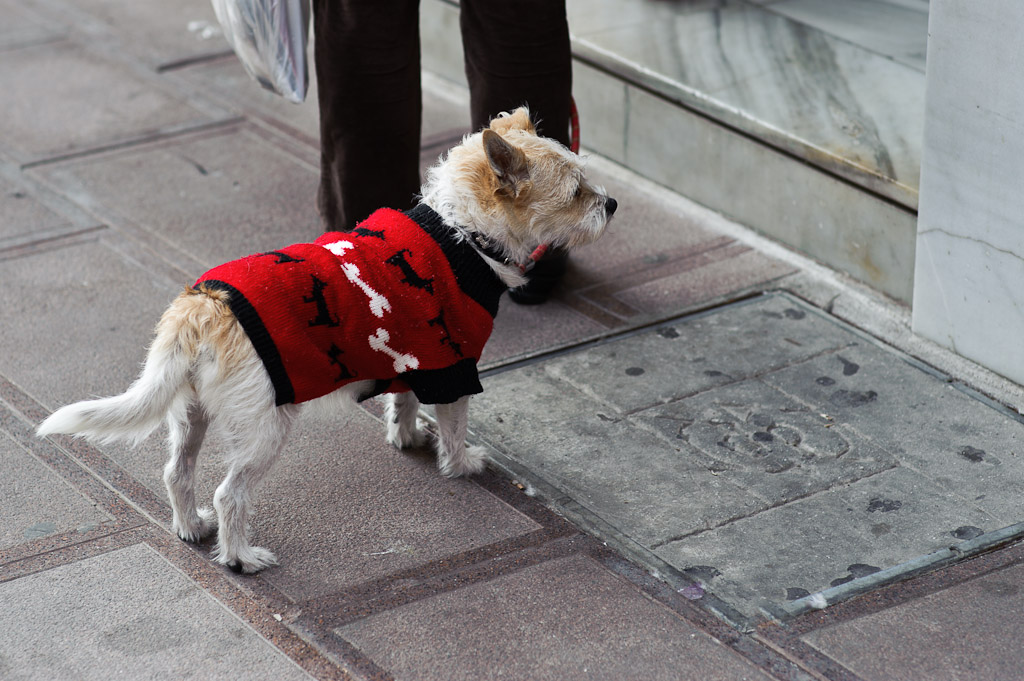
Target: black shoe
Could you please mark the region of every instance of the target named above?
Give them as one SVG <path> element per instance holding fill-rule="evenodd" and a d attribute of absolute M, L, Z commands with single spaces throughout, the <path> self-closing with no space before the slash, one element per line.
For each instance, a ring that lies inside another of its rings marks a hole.
<path fill-rule="evenodd" d="M 528 279 L 527 283 L 519 287 L 509 290 L 509 296 L 515 302 L 522 305 L 538 305 L 547 301 L 567 270 L 568 258 L 568 252 L 561 250 L 551 250 L 534 265 L 526 274 Z"/>

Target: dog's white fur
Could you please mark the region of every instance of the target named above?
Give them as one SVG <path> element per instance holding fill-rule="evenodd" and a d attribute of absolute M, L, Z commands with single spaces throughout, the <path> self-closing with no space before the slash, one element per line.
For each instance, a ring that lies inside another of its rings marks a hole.
<path fill-rule="evenodd" d="M 217 530 L 216 561 L 248 574 L 277 563 L 272 551 L 251 545 L 246 537 L 255 489 L 276 461 L 300 409 L 298 405 L 275 406 L 275 388 L 251 344 L 226 304 L 226 293 L 189 291 L 182 294 L 162 317 L 139 379 L 122 395 L 72 404 L 58 410 L 38 427 L 39 436 L 67 432 L 100 441 L 128 440 L 138 444 L 166 419 L 171 453 L 163 473 L 173 513 L 173 530 L 185 541 L 195 542 Z M 504 260 L 486 259 L 507 286 L 519 286 L 525 281 L 514 263 L 523 261 L 538 242 L 568 247 L 592 241 L 601 235 L 615 206 L 602 191 L 585 183 L 581 160 L 556 142 L 537 136 L 525 108 L 495 118 L 488 130 L 468 136 L 428 172 L 421 198 L 462 238 L 483 237 L 506 256 Z M 451 477 L 481 472 L 485 462 L 483 450 L 466 446 L 469 396 L 452 403 L 436 405 L 438 466 L 442 474 Z M 195 463 L 207 429 L 214 419 L 228 437 L 227 476 L 214 493 L 213 510 L 197 507 L 195 496 Z M 429 440 L 416 421 L 420 404 L 412 392 L 391 395 L 386 408 L 387 441 L 398 448 L 423 446 Z M 356 398 L 371 391 L 373 380 L 351 383 L 327 397 Z"/>

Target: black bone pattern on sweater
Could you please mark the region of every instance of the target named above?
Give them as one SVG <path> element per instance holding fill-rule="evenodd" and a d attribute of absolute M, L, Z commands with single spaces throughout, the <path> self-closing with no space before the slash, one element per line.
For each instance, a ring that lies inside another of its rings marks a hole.
<path fill-rule="evenodd" d="M 386 263 L 399 267 L 405 277 L 400 281 L 416 288 L 424 290 L 433 296 L 433 277 L 426 279 L 421 278 L 404 255 L 412 253 L 407 249 L 402 249 L 385 260 Z"/>
<path fill-rule="evenodd" d="M 329 285 L 314 275 L 310 275 L 313 281 L 313 287 L 311 295 L 303 297 L 303 301 L 307 303 L 315 303 L 317 307 L 317 317 L 307 323 L 309 327 L 324 325 L 331 327 L 337 327 L 339 324 L 339 320 L 331 315 L 323 291 Z"/>
<path fill-rule="evenodd" d="M 383 241 L 386 241 L 384 230 L 373 230 L 362 227 L 356 227 L 353 231 L 354 234 L 361 237 L 372 237 L 377 238 Z"/>
<path fill-rule="evenodd" d="M 428 326 L 433 327 L 439 325 L 444 334 L 440 340 L 441 345 L 449 345 L 457 357 L 463 358 L 464 356 L 459 343 L 453 341 L 449 330 L 444 319 L 444 309 L 442 308 L 439 312 L 438 316 L 432 319 L 428 320 Z"/>
<path fill-rule="evenodd" d="M 344 352 L 336 344 L 332 344 L 326 353 L 330 359 L 330 364 L 340 367 L 340 372 L 337 378 L 335 378 L 335 382 L 339 382 L 357 377 L 357 375 L 349 370 L 346 365 L 341 362 L 339 358 Z"/>
<path fill-rule="evenodd" d="M 277 257 L 276 264 L 297 263 L 305 262 L 305 259 L 301 258 L 297 258 L 285 253 L 278 251 L 272 251 L 259 254 L 262 256 L 272 256 Z"/>

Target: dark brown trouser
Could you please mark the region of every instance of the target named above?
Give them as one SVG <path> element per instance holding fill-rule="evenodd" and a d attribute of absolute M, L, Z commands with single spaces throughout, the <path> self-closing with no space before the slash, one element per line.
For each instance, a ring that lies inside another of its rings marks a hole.
<path fill-rule="evenodd" d="M 348 230 L 379 207 L 407 208 L 420 188 L 419 157 L 422 106 L 420 84 L 419 0 L 313 0 L 315 51 L 321 134 L 321 178 L 317 204 L 326 230 Z M 571 56 L 564 0 L 461 0 L 460 20 L 471 100 L 473 130 L 483 128 L 495 114 L 527 103 L 540 132 L 567 144 L 571 94 Z"/>

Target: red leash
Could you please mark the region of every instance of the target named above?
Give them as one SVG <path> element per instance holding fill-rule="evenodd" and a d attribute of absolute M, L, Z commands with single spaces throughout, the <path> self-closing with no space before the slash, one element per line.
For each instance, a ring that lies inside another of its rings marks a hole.
<path fill-rule="evenodd" d="M 571 97 L 570 104 L 570 145 L 569 149 L 574 153 L 578 153 L 580 146 L 580 133 L 578 112 L 574 98 Z M 549 244 L 540 244 L 529 256 L 527 262 L 519 265 L 521 272 L 525 274 L 528 271 L 543 257 L 550 247 Z"/>

